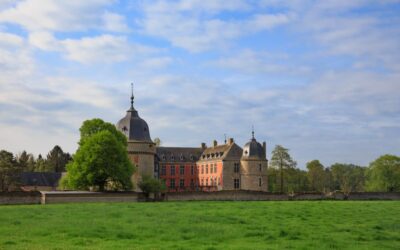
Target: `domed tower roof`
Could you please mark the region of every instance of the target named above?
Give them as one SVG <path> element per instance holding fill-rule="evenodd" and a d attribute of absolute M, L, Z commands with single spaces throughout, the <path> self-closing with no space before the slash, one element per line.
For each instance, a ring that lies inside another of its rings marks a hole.
<path fill-rule="evenodd" d="M 255 159 L 265 159 L 266 157 L 264 146 L 257 142 L 254 136 L 254 129 L 252 132 L 252 138 L 249 142 L 244 145 L 243 149 L 243 153 L 242 158 Z"/>
<path fill-rule="evenodd" d="M 131 106 L 129 110 L 127 110 L 126 116 L 120 120 L 117 124 L 117 128 L 123 133 L 127 136 L 128 140 L 139 141 L 152 142 L 150 135 L 149 128 L 145 120 L 141 119 L 138 114 L 133 105 L 134 101 L 133 90 L 133 86 L 132 84 Z"/>

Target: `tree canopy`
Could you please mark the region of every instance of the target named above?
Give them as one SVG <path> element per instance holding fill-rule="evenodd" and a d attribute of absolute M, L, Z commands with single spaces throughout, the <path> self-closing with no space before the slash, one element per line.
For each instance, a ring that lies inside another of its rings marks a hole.
<path fill-rule="evenodd" d="M 400 157 L 393 155 L 384 155 L 374 160 L 376 161 L 371 162 L 367 171 L 367 189 L 371 191 L 379 191 L 400 192 Z"/>
<path fill-rule="evenodd" d="M 21 170 L 19 166 L 12 153 L 1 149 L 0 154 L 0 191 L 10 191 L 18 188 L 19 184 L 19 178 Z"/>
<path fill-rule="evenodd" d="M 272 153 L 270 164 L 273 167 L 279 169 L 280 173 L 279 172 L 280 178 L 279 177 L 280 188 L 280 192 L 282 192 L 285 190 L 284 185 L 285 180 L 284 174 L 286 177 L 286 183 L 289 184 L 289 178 L 287 178 L 293 176 L 291 175 L 285 175 L 284 172 L 288 172 L 290 169 L 294 169 L 296 167 L 296 163 L 292 158 L 288 152 L 289 150 L 280 145 L 276 145 Z"/>
<path fill-rule="evenodd" d="M 73 161 L 67 165 L 67 171 L 68 173 L 66 182 L 68 187 L 76 189 L 88 189 L 91 187 L 96 187 L 100 190 L 108 189 L 119 190 L 127 190 L 132 188 L 131 178 L 134 168 L 128 157 L 126 145 L 127 145 L 126 138 L 122 133 L 116 130 L 114 126 L 99 119 L 94 119 L 89 121 L 85 121 L 81 128 L 81 138 L 78 149 L 73 157 Z"/>
<path fill-rule="evenodd" d="M 107 130 L 108 131 L 121 143 L 125 146 L 127 146 L 127 141 L 126 136 L 116 129 L 116 128 L 113 124 L 109 123 L 97 118 L 93 119 L 84 121 L 81 127 L 80 128 L 80 138 L 79 145 L 83 145 L 86 139 L 90 138 L 93 135 L 99 132 Z"/>

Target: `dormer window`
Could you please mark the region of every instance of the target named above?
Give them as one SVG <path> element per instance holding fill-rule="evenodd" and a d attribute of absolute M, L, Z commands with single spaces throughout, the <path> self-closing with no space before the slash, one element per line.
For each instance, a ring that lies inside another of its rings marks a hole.
<path fill-rule="evenodd" d="M 180 158 L 181 161 L 182 159 L 183 161 L 184 157 L 181 153 Z"/>
<path fill-rule="evenodd" d="M 171 159 L 173 162 L 175 159 L 175 158 L 172 154 Z"/>
<path fill-rule="evenodd" d="M 190 160 L 194 160 L 194 156 L 192 155 L 190 155 Z"/>
<path fill-rule="evenodd" d="M 166 160 L 166 157 L 163 153 L 162 158 L 162 160 Z"/>

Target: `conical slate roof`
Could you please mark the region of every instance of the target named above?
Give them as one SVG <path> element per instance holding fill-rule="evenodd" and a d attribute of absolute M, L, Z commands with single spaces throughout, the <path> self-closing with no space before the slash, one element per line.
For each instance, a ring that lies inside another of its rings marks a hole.
<path fill-rule="evenodd" d="M 132 90 L 131 102 L 131 106 L 129 110 L 127 110 L 126 116 L 120 120 L 117 124 L 117 128 L 123 133 L 127 136 L 128 140 L 139 141 L 152 142 L 150 135 L 149 128 L 146 122 L 146 121 L 139 117 L 138 113 L 133 106 L 133 102 L 134 98 Z"/>
<path fill-rule="evenodd" d="M 252 133 L 252 138 L 249 142 L 244 145 L 243 149 L 243 153 L 242 157 L 245 158 L 253 158 L 262 159 L 266 158 L 265 152 L 263 146 L 258 142 L 257 141 L 254 136 L 254 130 Z"/>

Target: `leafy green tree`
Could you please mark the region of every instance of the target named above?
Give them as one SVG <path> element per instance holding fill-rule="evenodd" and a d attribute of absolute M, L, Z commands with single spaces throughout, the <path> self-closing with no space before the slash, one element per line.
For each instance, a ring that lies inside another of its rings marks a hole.
<path fill-rule="evenodd" d="M 145 176 L 142 176 L 142 180 L 138 183 L 139 188 L 147 195 L 151 193 L 157 194 L 165 190 L 166 190 L 165 183 L 159 180 L 147 175 L 143 175 Z"/>
<path fill-rule="evenodd" d="M 126 145 L 122 143 L 120 137 L 118 137 L 107 129 L 94 132 L 89 136 L 85 134 L 81 144 L 73 158 L 73 161 L 67 165 L 68 186 L 75 189 L 88 189 L 91 187 L 97 187 L 101 191 L 105 190 L 107 185 L 112 185 L 113 189 L 124 190 L 132 189 L 131 175 L 132 176 L 134 168 L 128 157 Z"/>
<path fill-rule="evenodd" d="M 9 191 L 13 190 L 18 189 L 19 185 L 19 181 L 21 170 L 19 166 L 12 153 L 1 149 L 0 154 L 0 191 Z"/>
<path fill-rule="evenodd" d="M 157 147 L 161 146 L 162 142 L 160 138 L 156 137 L 157 138 L 154 138 L 153 142 L 155 143 Z"/>
<path fill-rule="evenodd" d="M 115 125 L 109 123 L 97 118 L 89 120 L 84 121 L 84 122 L 80 129 L 80 138 L 79 145 L 83 145 L 86 139 L 90 138 L 93 135 L 101 131 L 108 131 L 121 143 L 125 146 L 127 146 L 127 140 L 125 135 L 116 129 Z"/>
<path fill-rule="evenodd" d="M 36 163 L 35 157 L 31 154 L 30 153 L 28 158 L 27 165 L 27 170 L 25 171 L 31 172 L 35 171 L 35 167 Z"/>
<path fill-rule="evenodd" d="M 27 171 L 28 167 L 28 164 L 29 156 L 25 150 L 23 151 L 19 154 L 15 155 L 17 156 L 15 157 L 17 162 L 19 166 L 23 171 Z"/>
<path fill-rule="evenodd" d="M 71 160 L 71 156 L 67 153 L 64 153 L 60 146 L 57 145 L 48 153 L 45 164 L 45 168 L 46 172 L 64 172 L 65 170 L 66 164 Z"/>
<path fill-rule="evenodd" d="M 285 148 L 280 145 L 276 145 L 273 151 L 272 150 L 272 155 L 270 163 L 272 167 L 279 169 L 280 173 L 279 179 L 280 187 L 280 192 L 284 192 L 284 170 L 286 169 L 295 168 L 297 164 L 292 158 L 289 153 L 287 148 Z"/>
<path fill-rule="evenodd" d="M 318 160 L 309 161 L 306 165 L 308 172 L 307 171 L 307 176 L 311 191 L 312 190 L 321 192 L 326 190 L 327 183 L 326 182 L 326 173 L 324 169 L 324 167 Z"/>
<path fill-rule="evenodd" d="M 335 188 L 341 190 L 345 194 L 349 194 L 352 192 L 359 192 L 364 191 L 365 179 L 365 168 L 351 164 L 343 164 L 337 163 L 333 165 L 332 164 L 331 169 L 334 185 Z"/>
<path fill-rule="evenodd" d="M 367 171 L 367 189 L 370 191 L 400 192 L 400 157 L 393 155 L 387 155 L 389 154 L 378 157 L 375 161 L 371 162 Z"/>
<path fill-rule="evenodd" d="M 39 154 L 37 159 L 35 163 L 35 167 L 34 171 L 37 172 L 46 172 L 46 163 L 41 154 Z"/>

